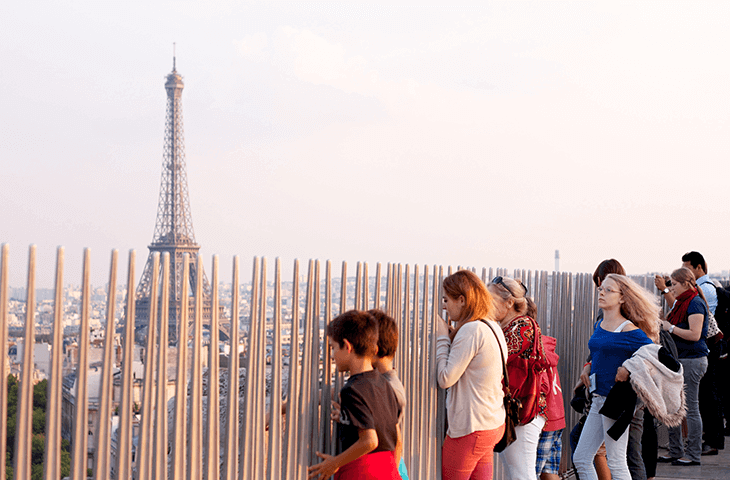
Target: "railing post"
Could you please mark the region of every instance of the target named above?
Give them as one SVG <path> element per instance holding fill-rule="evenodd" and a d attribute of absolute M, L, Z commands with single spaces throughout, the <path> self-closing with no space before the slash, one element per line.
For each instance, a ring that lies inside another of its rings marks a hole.
<path fill-rule="evenodd" d="M 94 480 L 109 480 L 110 476 L 111 446 L 111 421 L 113 394 L 113 381 L 112 374 L 114 369 L 113 354 L 113 348 L 115 336 L 115 318 L 117 271 L 118 251 L 113 249 L 111 257 L 109 284 L 107 298 L 107 310 L 103 356 L 101 388 L 99 394 L 100 407 L 99 412 L 99 420 L 95 437 L 95 447 Z"/>
<path fill-rule="evenodd" d="M 2 365 L 0 365 L 0 373 L 2 373 L 2 378 L 0 378 L 0 398 L 7 399 L 8 393 L 8 377 L 9 373 L 6 368 L 6 362 L 8 354 L 7 348 L 8 330 L 8 300 L 9 244 L 2 244 L 0 264 L 0 345 L 3 349 L 2 360 Z M 7 413 L 7 401 L 0 401 L 0 479 L 6 479 L 6 457 L 5 453 L 7 450 L 7 426 L 8 422 Z"/>

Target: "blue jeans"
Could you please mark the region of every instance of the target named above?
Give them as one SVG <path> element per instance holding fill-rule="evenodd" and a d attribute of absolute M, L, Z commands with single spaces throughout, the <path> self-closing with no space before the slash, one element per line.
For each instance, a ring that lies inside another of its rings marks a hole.
<path fill-rule="evenodd" d="M 613 480 L 632 480 L 626 460 L 627 445 L 629 437 L 629 428 L 624 432 L 618 440 L 614 440 L 606 432 L 616 422 L 599 413 L 605 401 L 605 396 L 595 395 L 587 418 L 573 457 L 573 461 L 581 480 L 599 480 L 593 463 L 595 455 L 601 445 L 605 442 L 608 466 Z"/>
<path fill-rule="evenodd" d="M 669 429 L 669 456 L 676 458 L 684 457 L 690 460 L 699 462 L 702 449 L 702 432 L 703 428 L 699 408 L 699 384 L 707 369 L 708 361 L 706 356 L 698 358 L 680 358 L 679 361 L 683 368 L 685 399 L 686 397 L 688 435 L 686 451 L 682 439 L 681 426 L 674 427 Z"/>

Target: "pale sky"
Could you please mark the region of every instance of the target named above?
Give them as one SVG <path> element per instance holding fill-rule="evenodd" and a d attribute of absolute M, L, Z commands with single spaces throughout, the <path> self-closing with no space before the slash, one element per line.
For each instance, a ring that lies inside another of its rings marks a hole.
<path fill-rule="evenodd" d="M 110 250 L 118 247 L 125 266 L 128 249 L 137 249 L 139 278 L 154 231 L 162 161 L 166 98 L 163 78 L 172 70 L 172 43 L 177 43 L 177 69 L 184 77 L 183 107 L 190 200 L 195 232 L 210 277 L 210 255 L 220 254 L 224 281 L 230 279 L 231 256 L 240 254 L 247 277 L 253 256 L 280 257 L 287 266 L 295 259 L 347 260 L 353 273 L 356 261 L 405 263 L 483 266 L 552 270 L 555 250 L 560 249 L 561 270 L 589 272 L 604 258 L 617 257 L 631 273 L 676 269 L 684 252 L 695 249 L 705 254 L 711 271 L 730 269 L 728 180 L 730 171 L 730 2 L 492 2 L 411 4 L 407 2 L 324 3 L 99 1 L 3 2 L 0 10 L 0 242 L 11 245 L 11 286 L 24 284 L 28 244 L 38 244 L 40 286 L 51 286 L 56 245 L 66 246 L 67 283 L 79 283 L 83 247 L 91 247 L 95 283 L 106 282 Z"/>

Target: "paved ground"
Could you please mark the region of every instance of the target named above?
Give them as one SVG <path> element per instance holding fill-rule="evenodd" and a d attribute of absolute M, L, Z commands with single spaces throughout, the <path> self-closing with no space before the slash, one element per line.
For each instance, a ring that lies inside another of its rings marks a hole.
<path fill-rule="evenodd" d="M 730 480 L 730 447 L 720 451 L 718 456 L 703 456 L 701 459 L 702 466 L 697 466 L 679 467 L 663 463 L 659 463 L 657 467 L 657 475 L 654 480 L 671 480 L 675 479 L 692 480 Z M 659 449 L 659 455 L 665 455 L 667 450 Z"/>

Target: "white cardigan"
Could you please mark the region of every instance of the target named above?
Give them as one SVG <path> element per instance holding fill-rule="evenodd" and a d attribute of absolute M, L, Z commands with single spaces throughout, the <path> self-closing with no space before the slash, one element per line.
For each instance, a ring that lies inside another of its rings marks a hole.
<path fill-rule="evenodd" d="M 449 427 L 447 434 L 452 438 L 459 438 L 477 431 L 496 429 L 504 423 L 505 413 L 503 402 L 502 376 L 502 362 L 500 362 L 500 349 L 497 338 L 506 356 L 507 348 L 502 330 L 497 323 L 490 321 L 493 331 L 481 321 L 472 321 L 462 326 L 457 333 L 452 344 L 448 336 L 440 336 L 437 340 L 436 356 L 437 364 L 437 380 L 440 387 L 448 390 L 446 401 Z"/>
<path fill-rule="evenodd" d="M 630 373 L 630 382 L 639 399 L 644 403 L 654 417 L 667 426 L 672 427 L 680 425 L 686 414 L 683 368 L 681 364 L 678 372 L 672 371 L 659 361 L 658 355 L 661 345 L 649 344 L 643 346 L 622 364 Z"/>

